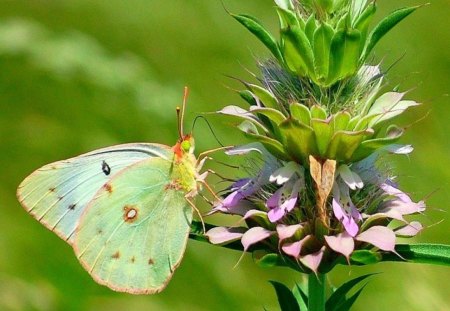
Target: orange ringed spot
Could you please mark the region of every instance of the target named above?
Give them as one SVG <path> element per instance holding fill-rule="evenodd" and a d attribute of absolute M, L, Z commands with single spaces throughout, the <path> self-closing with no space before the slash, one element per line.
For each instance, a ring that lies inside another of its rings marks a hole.
<path fill-rule="evenodd" d="M 129 205 L 125 205 L 123 209 L 124 211 L 123 218 L 126 222 L 130 222 L 130 223 L 135 221 L 138 215 L 138 210 L 135 206 Z"/>

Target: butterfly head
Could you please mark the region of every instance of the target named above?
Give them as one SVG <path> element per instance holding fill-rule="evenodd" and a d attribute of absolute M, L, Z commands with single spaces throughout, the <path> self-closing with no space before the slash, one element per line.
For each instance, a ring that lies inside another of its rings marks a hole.
<path fill-rule="evenodd" d="M 193 153 L 195 148 L 195 141 L 192 135 L 190 134 L 186 134 L 180 142 L 180 147 L 183 152 L 188 153 Z"/>

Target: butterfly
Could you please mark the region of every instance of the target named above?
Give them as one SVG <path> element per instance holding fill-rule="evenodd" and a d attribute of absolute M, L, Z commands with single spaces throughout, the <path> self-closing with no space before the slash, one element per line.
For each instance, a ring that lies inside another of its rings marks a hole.
<path fill-rule="evenodd" d="M 195 145 L 193 135 L 183 133 L 182 126 L 187 94 L 187 87 L 185 91 L 182 109 L 177 107 L 179 139 L 173 148 L 165 145 L 148 143 L 135 143 L 119 145 L 97 150 L 72 158 L 43 166 L 24 179 L 17 189 L 17 197 L 25 209 L 36 219 L 72 246 L 78 259 L 95 281 L 117 291 L 135 294 L 150 294 L 162 291 L 179 265 L 185 250 L 192 220 L 195 207 L 193 200 L 205 184 L 213 194 L 212 190 L 204 181 L 208 172 L 199 173 L 206 157 L 200 155 L 198 159 L 193 154 Z"/>

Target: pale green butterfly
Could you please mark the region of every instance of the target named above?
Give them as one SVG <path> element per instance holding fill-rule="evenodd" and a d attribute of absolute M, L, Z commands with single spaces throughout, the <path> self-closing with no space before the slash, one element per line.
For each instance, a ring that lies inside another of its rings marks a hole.
<path fill-rule="evenodd" d="M 198 160 L 193 156 L 194 140 L 191 134 L 184 135 L 182 125 L 187 93 L 186 87 L 182 110 L 177 107 L 178 117 L 179 139 L 174 147 L 157 144 L 138 143 L 119 145 L 101 149 L 69 159 L 49 164 L 37 170 L 25 179 L 19 186 L 17 192 L 18 199 L 27 211 L 48 228 L 72 245 L 78 258 L 83 266 L 97 282 L 114 290 L 136 294 L 148 294 L 160 292 L 167 284 L 182 259 L 186 246 L 193 214 L 193 209 L 197 210 L 192 200 L 204 184 L 212 193 L 211 188 L 204 182 L 207 172 L 200 174 L 199 172 L 206 158 L 201 155 Z"/>

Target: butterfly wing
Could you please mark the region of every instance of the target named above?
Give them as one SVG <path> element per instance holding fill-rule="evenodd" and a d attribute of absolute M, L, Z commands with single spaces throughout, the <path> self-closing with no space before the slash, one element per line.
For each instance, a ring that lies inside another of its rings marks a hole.
<path fill-rule="evenodd" d="M 37 170 L 25 179 L 19 186 L 17 192 L 18 199 L 27 211 L 48 228 L 70 244 L 73 242 L 73 236 L 80 217 L 87 205 L 92 199 L 97 191 L 106 183 L 111 180 L 114 175 L 130 165 L 148 158 L 155 157 L 166 159 L 172 158 L 172 153 L 170 147 L 157 144 L 136 143 L 119 145 L 98 150 L 69 159 L 49 164 Z"/>
<path fill-rule="evenodd" d="M 176 187 L 174 182 L 170 179 L 173 166 L 172 162 L 159 158 L 152 158 L 137 163 L 117 175 L 98 192 L 83 214 L 75 236 L 74 248 L 77 256 L 84 267 L 98 283 L 105 285 L 114 290 L 136 294 L 146 294 L 159 292 L 165 287 L 183 257 L 192 219 L 192 209 L 185 199 L 185 191 Z"/>

